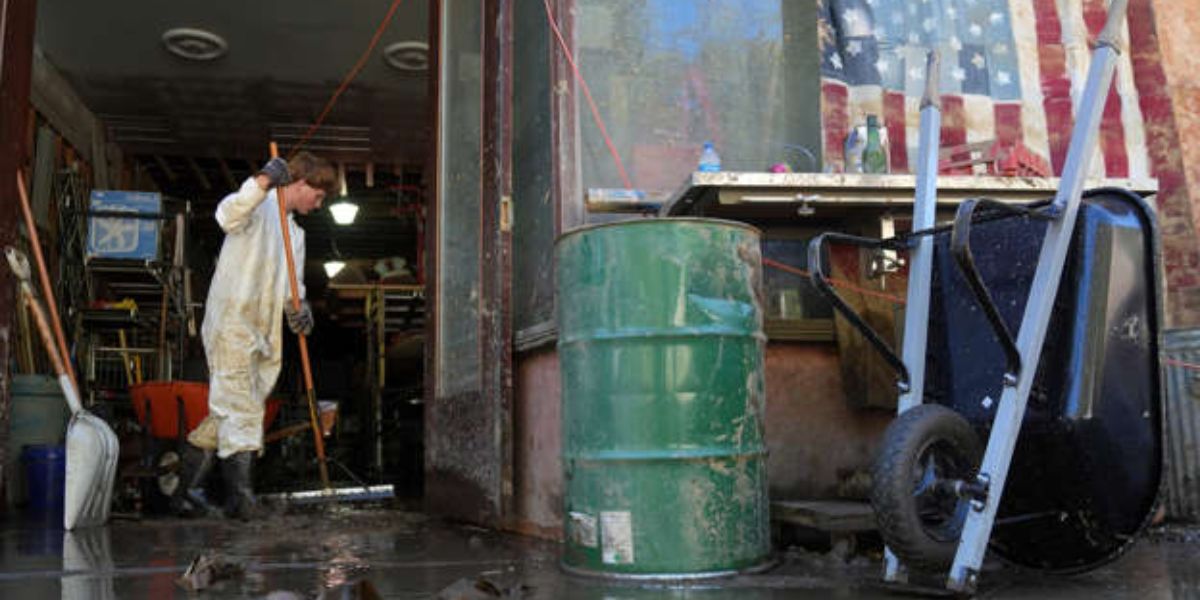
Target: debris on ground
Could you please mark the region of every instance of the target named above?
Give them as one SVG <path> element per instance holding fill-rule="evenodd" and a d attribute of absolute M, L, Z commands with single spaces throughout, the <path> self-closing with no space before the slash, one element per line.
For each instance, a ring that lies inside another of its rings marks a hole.
<path fill-rule="evenodd" d="M 240 577 L 244 574 L 244 568 L 239 564 L 228 560 L 218 555 L 211 555 L 202 553 L 191 562 L 181 577 L 176 580 L 176 584 L 183 589 L 190 592 L 199 592 L 207 589 L 219 582 Z"/>
<path fill-rule="evenodd" d="M 1200 526 L 1183 523 L 1166 523 L 1151 528 L 1148 532 L 1148 538 L 1152 540 L 1182 543 L 1189 544 L 1200 544 Z"/>
<path fill-rule="evenodd" d="M 471 578 L 461 578 L 442 590 L 435 596 L 436 600 L 491 600 L 497 598 L 513 599 L 524 597 L 529 588 L 518 583 L 508 586 L 501 584 L 486 576 Z"/>
<path fill-rule="evenodd" d="M 304 600 L 305 597 L 297 593 L 285 590 L 277 590 L 269 593 L 264 597 L 264 600 Z"/>
<path fill-rule="evenodd" d="M 381 600 L 382 596 L 370 581 L 364 579 L 351 584 L 345 584 L 323 591 L 317 600 Z"/>

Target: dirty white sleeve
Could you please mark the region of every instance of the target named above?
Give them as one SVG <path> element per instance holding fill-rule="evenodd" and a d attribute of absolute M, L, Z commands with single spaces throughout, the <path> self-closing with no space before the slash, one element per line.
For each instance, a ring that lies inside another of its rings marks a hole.
<path fill-rule="evenodd" d="M 294 230 L 295 234 L 292 238 L 296 269 L 299 296 L 301 300 L 306 299 L 306 287 L 304 282 L 304 278 L 306 259 L 306 254 L 305 231 L 297 225 Z"/>
<path fill-rule="evenodd" d="M 246 180 L 238 191 L 227 195 L 218 205 L 215 216 L 222 230 L 227 233 L 237 233 L 243 230 L 250 221 L 256 210 L 267 196 L 267 192 L 262 190 L 257 183 L 254 176 Z"/>

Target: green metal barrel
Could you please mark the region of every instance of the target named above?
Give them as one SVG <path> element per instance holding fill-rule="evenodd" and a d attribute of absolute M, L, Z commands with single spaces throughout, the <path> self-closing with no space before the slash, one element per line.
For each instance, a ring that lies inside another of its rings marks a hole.
<path fill-rule="evenodd" d="M 566 233 L 556 243 L 559 341 L 558 347 L 562 380 L 562 422 L 565 498 L 565 567 L 574 572 L 624 578 L 681 579 L 726 575 L 763 566 L 770 558 L 769 518 L 763 421 L 764 397 L 760 240 L 757 229 L 735 223 L 702 219 L 651 219 L 588 227 Z"/>

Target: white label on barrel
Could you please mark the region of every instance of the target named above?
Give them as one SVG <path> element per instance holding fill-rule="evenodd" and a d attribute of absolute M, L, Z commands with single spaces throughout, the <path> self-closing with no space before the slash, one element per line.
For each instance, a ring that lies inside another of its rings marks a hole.
<path fill-rule="evenodd" d="M 570 533 L 573 542 L 581 546 L 594 548 L 598 546 L 598 541 L 597 520 L 595 516 L 586 513 L 576 512 L 570 512 L 569 515 L 571 528 Z"/>
<path fill-rule="evenodd" d="M 600 512 L 603 563 L 609 564 L 632 564 L 634 560 L 634 554 L 631 513 L 627 511 Z"/>

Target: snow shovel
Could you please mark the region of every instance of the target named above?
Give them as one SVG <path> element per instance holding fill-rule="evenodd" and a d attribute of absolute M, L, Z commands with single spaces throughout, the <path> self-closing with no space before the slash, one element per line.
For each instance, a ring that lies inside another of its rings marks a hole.
<path fill-rule="evenodd" d="M 54 340 L 45 312 L 35 297 L 30 281 L 30 266 L 25 256 L 15 248 L 7 247 L 5 251 L 9 265 L 20 281 L 21 295 L 33 316 L 47 353 L 53 365 L 65 398 L 72 414 L 66 437 L 67 454 L 64 511 L 64 528 L 68 530 L 104 524 L 108 519 L 119 450 L 118 439 L 107 423 L 83 409 L 77 390 Z"/>

